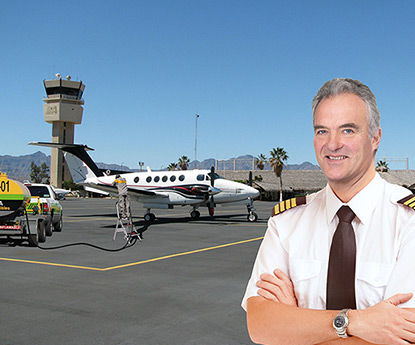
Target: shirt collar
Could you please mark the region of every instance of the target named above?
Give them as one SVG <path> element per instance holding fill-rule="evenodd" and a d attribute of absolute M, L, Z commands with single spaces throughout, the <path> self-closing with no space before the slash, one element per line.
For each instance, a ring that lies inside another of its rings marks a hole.
<path fill-rule="evenodd" d="M 329 185 L 326 186 L 326 215 L 328 224 L 332 222 L 337 212 L 342 205 L 348 205 L 356 215 L 359 220 L 363 223 L 367 222 L 376 205 L 374 201 L 379 200 L 384 188 L 383 180 L 377 172 L 375 176 L 369 184 L 352 198 L 347 204 L 343 203 L 334 193 Z"/>

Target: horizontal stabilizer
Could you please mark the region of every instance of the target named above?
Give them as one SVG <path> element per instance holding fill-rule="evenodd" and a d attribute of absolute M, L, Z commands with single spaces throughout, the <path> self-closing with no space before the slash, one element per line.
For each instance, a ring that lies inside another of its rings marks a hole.
<path fill-rule="evenodd" d="M 72 154 L 81 160 L 97 177 L 104 176 L 103 172 L 99 169 L 95 163 L 86 151 L 95 150 L 90 148 L 86 145 L 70 144 L 59 143 L 37 142 L 30 142 L 29 145 L 42 146 L 60 149 L 64 151 Z"/>

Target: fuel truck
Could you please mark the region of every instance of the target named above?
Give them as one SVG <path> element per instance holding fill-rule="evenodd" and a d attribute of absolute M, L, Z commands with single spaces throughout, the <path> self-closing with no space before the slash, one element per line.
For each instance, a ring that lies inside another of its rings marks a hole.
<path fill-rule="evenodd" d="M 29 218 L 26 211 L 26 205 L 30 202 L 31 196 L 30 192 L 26 186 L 20 182 L 9 179 L 5 173 L 0 172 L 0 237 L 5 237 L 10 240 L 18 240 L 23 241 L 27 240 L 30 246 L 37 247 L 39 242 L 44 242 L 44 238 L 45 226 L 43 217 L 32 216 Z"/>

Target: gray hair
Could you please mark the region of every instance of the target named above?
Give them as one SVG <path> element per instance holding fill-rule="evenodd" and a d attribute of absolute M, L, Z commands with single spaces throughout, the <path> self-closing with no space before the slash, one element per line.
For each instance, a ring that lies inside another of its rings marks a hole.
<path fill-rule="evenodd" d="M 380 113 L 376 103 L 376 98 L 369 88 L 369 87 L 357 80 L 346 78 L 336 78 L 325 83 L 319 90 L 313 99 L 312 106 L 313 122 L 314 122 L 316 110 L 319 104 L 324 98 L 328 98 L 345 93 L 350 93 L 359 96 L 366 104 L 368 110 L 367 114 L 369 134 L 369 138 L 373 138 L 377 133 L 380 126 Z"/>

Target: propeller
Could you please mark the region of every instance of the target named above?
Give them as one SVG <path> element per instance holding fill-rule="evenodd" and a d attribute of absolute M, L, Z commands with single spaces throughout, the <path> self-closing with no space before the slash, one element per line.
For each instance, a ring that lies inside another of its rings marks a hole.
<path fill-rule="evenodd" d="M 212 216 L 214 215 L 214 206 L 215 208 L 214 198 L 213 194 L 211 194 L 207 205 L 209 210 L 209 215 Z M 215 178 L 215 170 L 213 166 L 211 167 L 210 178 L 210 183 L 213 191 L 214 190 L 215 190 L 214 186 Z"/>

